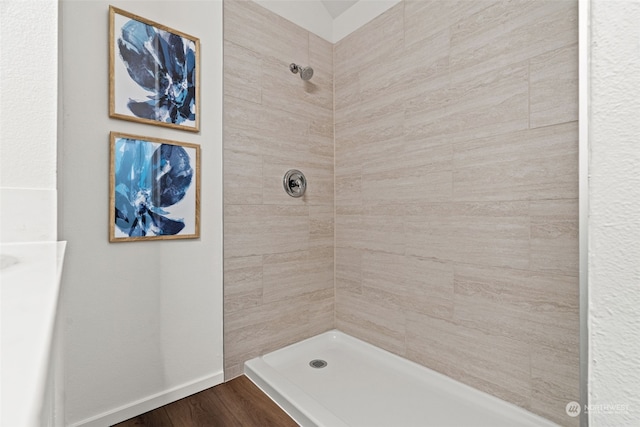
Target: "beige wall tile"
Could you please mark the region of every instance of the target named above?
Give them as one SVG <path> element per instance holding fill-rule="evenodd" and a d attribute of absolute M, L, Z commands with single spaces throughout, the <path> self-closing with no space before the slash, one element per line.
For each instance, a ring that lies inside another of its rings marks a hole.
<path fill-rule="evenodd" d="M 297 313 L 300 324 L 289 328 L 286 326 L 275 324 L 273 331 L 264 337 L 271 342 L 266 342 L 262 349 L 263 354 L 272 351 L 330 329 L 326 321 L 331 319 L 326 311 L 331 308 L 331 301 L 333 292 L 329 290 L 322 290 L 320 291 L 298 297 L 290 298 L 286 300 L 267 307 L 270 310 L 280 311 L 286 314 L 288 310 Z"/>
<path fill-rule="evenodd" d="M 527 344 L 498 335 L 489 334 L 448 321 L 419 314 L 409 313 L 407 317 L 407 357 L 428 367 L 469 385 L 518 405 L 528 407 L 530 403 L 530 371 L 529 348 Z"/>
<path fill-rule="evenodd" d="M 224 148 L 228 150 L 240 151 L 258 155 L 262 154 L 263 136 L 259 125 L 263 109 L 262 105 L 225 95 L 224 100 L 223 118 L 224 122 L 223 128 Z"/>
<path fill-rule="evenodd" d="M 225 24 L 224 175 L 225 216 L 224 222 L 225 266 L 225 377 L 229 379 L 242 373 L 244 361 L 332 328 L 334 324 L 334 290 L 333 169 L 334 165 L 332 45 L 252 2 L 225 1 Z M 302 200 L 287 196 L 282 186 L 283 175 L 290 168 L 302 169 L 309 181 L 308 193 Z M 311 83 L 306 83 L 288 70 L 291 62 L 314 67 L 315 73 Z"/>
<path fill-rule="evenodd" d="M 316 71 L 318 71 L 327 76 L 331 76 L 329 80 L 333 80 L 333 44 L 326 40 L 312 33 L 309 33 L 309 64 L 298 64 L 303 66 L 310 65 L 314 70 L 314 76 Z"/>
<path fill-rule="evenodd" d="M 535 2 L 519 0 L 514 1 L 495 1 L 488 3 L 484 3 L 486 7 L 480 8 L 472 14 L 469 14 L 463 19 L 458 20 L 452 27 L 452 43 L 455 45 L 466 43 L 477 43 L 481 45 L 487 40 L 504 37 L 506 33 L 515 29 L 519 28 L 533 20 L 538 19 L 545 14 L 546 9 Z"/>
<path fill-rule="evenodd" d="M 530 127 L 536 127 L 546 126 L 560 123 L 578 121 L 578 45 L 574 44 L 535 57 L 530 60 L 530 71 L 531 75 L 530 84 Z"/>
<path fill-rule="evenodd" d="M 386 141 L 402 136 L 404 132 L 403 122 L 404 122 L 402 110 L 400 107 L 400 101 L 396 101 L 395 105 L 386 105 L 382 100 L 374 103 L 366 104 L 353 115 L 347 114 L 344 118 L 344 123 L 336 122 L 335 128 L 336 146 L 340 146 L 342 141 L 360 144 L 369 144 L 382 141 Z"/>
<path fill-rule="evenodd" d="M 224 226 L 225 239 L 224 243 L 225 257 L 232 257 L 258 255 L 276 253 L 302 251 L 307 250 L 309 245 L 309 209 L 305 206 L 251 205 L 225 205 Z"/>
<path fill-rule="evenodd" d="M 577 196 L 578 171 L 577 166 L 577 122 L 560 125 L 511 133 L 454 144 L 454 162 L 453 191 L 455 200 L 504 200 L 572 198 Z"/>
<path fill-rule="evenodd" d="M 427 172 L 424 168 L 414 167 L 412 168 L 401 168 L 394 170 L 363 175 L 362 182 L 362 194 L 363 202 L 367 204 L 419 203 L 451 200 L 452 190 L 452 171 L 445 171 Z"/>
<path fill-rule="evenodd" d="M 444 117 L 448 114 L 447 109 L 450 105 L 454 104 L 459 96 L 456 91 L 457 89 L 447 82 L 436 85 L 425 85 L 427 86 L 418 85 L 410 92 L 402 94 L 402 109 L 407 117 L 414 115 L 421 115 L 426 119 Z M 433 137 L 433 135 L 426 135 L 426 138 Z"/>
<path fill-rule="evenodd" d="M 405 281 L 404 270 L 405 259 L 404 255 L 370 251 L 363 251 L 362 262 L 362 283 L 363 287 L 385 290 L 389 293 L 396 291 L 400 293 Z"/>
<path fill-rule="evenodd" d="M 452 317 L 454 305 L 453 292 L 453 275 L 454 271 L 452 263 L 438 261 L 410 256 L 405 256 L 403 289 L 405 293 L 407 302 L 403 305 L 409 308 L 411 312 L 419 313 L 439 318 L 448 319 Z"/>
<path fill-rule="evenodd" d="M 403 254 L 405 250 L 403 221 L 401 216 L 390 214 L 379 214 L 363 213 L 354 215 L 338 215 L 336 218 L 336 246 L 345 248 L 364 249 L 392 253 Z"/>
<path fill-rule="evenodd" d="M 578 298 L 577 293 L 577 138 L 575 75 L 577 1 L 571 0 L 510 1 L 490 0 L 405 0 L 333 46 L 254 4 L 231 2 L 225 5 L 225 41 L 229 48 L 229 62 L 261 68 L 258 100 L 257 74 L 226 72 L 225 127 L 225 215 L 225 273 L 228 277 L 230 311 L 225 318 L 225 370 L 235 376 L 247 359 L 335 327 L 567 426 L 564 405 L 577 389 Z M 309 180 L 309 197 L 303 201 L 287 198 L 281 188 L 282 173 L 291 166 L 301 168 Z M 290 61 L 313 66 L 317 74 L 306 84 L 287 70 Z M 241 180 L 252 180 L 245 199 L 228 194 Z"/>
<path fill-rule="evenodd" d="M 563 426 L 575 427 L 579 426 L 579 417 L 570 417 L 565 413 L 566 404 L 573 401 L 580 402 L 579 383 L 579 358 L 577 348 L 567 352 L 546 347 L 531 346 L 532 393 L 531 406 L 532 410 Z"/>
<path fill-rule="evenodd" d="M 359 77 L 360 75 L 360 70 L 354 70 L 348 73 L 341 69 L 334 69 L 334 106 L 336 114 L 337 115 L 345 109 L 349 107 L 352 107 L 362 102 Z"/>
<path fill-rule="evenodd" d="M 309 147 L 309 156 L 316 162 L 321 163 L 332 168 L 334 167 L 334 147 L 332 123 L 327 120 L 331 125 L 331 136 L 319 135 L 315 133 L 314 123 L 312 122 L 310 126 L 310 132 L 308 141 Z"/>
<path fill-rule="evenodd" d="M 363 155 L 363 175 L 369 175 L 404 169 L 414 169 L 409 174 L 416 174 L 429 173 L 452 170 L 452 144 L 445 144 L 433 143 L 429 140 L 413 140 L 407 141 L 402 137 L 395 138 L 381 141 L 369 142 Z"/>
<path fill-rule="evenodd" d="M 322 286 L 316 285 L 311 285 L 318 287 L 318 290 L 328 294 L 333 292 L 334 284 L 334 274 L 335 270 L 334 265 L 334 247 L 316 247 L 309 250 L 307 261 L 309 271 L 308 275 L 311 282 L 322 283 Z"/>
<path fill-rule="evenodd" d="M 579 268 L 579 259 L 578 236 L 579 227 L 578 218 L 578 200 L 574 199 L 567 200 L 543 200 L 532 202 L 530 206 L 531 224 L 531 270 L 550 272 L 577 277 Z"/>
<path fill-rule="evenodd" d="M 263 299 L 265 303 L 269 302 L 286 300 L 292 297 L 309 294 L 314 292 L 333 289 L 333 249 L 329 248 L 265 255 L 263 257 Z"/>
<path fill-rule="evenodd" d="M 274 322 L 273 318 L 269 318 L 270 313 L 265 311 L 262 305 L 231 313 L 225 314 L 225 335 L 224 339 L 225 365 L 225 379 L 231 379 L 235 375 L 242 373 L 243 365 L 245 361 L 260 355 L 265 344 L 264 337 L 260 334 L 265 334 Z M 283 321 L 286 317 L 283 313 L 279 313 L 283 320 L 282 325 L 294 323 L 292 320 Z M 299 318 L 297 324 L 300 325 L 306 323 L 306 318 Z M 292 313 L 287 313 L 290 317 Z"/>
<path fill-rule="evenodd" d="M 259 54 L 276 58 L 284 61 L 304 63 L 308 63 L 309 57 L 308 51 L 309 41 L 308 32 L 287 20 L 269 11 L 252 1 L 246 0 L 224 0 L 224 39 L 251 50 Z"/>
<path fill-rule="evenodd" d="M 364 251 L 357 249 L 335 247 L 335 283 L 336 291 L 343 291 L 352 292 L 358 294 L 362 293 L 362 260 Z"/>
<path fill-rule="evenodd" d="M 363 165 L 361 181 L 362 201 L 368 204 L 393 203 L 423 203 L 431 201 L 445 201 L 451 199 L 452 191 L 452 149 L 451 144 L 432 144 L 428 141 L 419 140 L 407 141 L 400 137 L 389 140 L 368 143 L 363 158 Z"/>
<path fill-rule="evenodd" d="M 425 39 L 420 43 L 394 52 L 378 61 L 375 67 L 363 67 L 359 72 L 359 84 L 361 100 L 366 101 L 383 98 L 403 96 L 407 94 L 415 93 L 416 88 L 438 87 L 448 83 L 449 79 L 449 32 L 447 28 Z"/>
<path fill-rule="evenodd" d="M 405 319 L 403 313 L 388 307 L 384 301 L 371 300 L 364 297 L 358 297 L 352 293 L 343 293 L 341 298 L 336 300 L 335 324 L 338 329 L 391 352 L 403 356 L 405 355 Z"/>
<path fill-rule="evenodd" d="M 310 248 L 329 248 L 333 251 L 334 245 L 334 205 L 311 205 L 309 208 L 309 242 Z"/>
<path fill-rule="evenodd" d="M 262 154 L 272 156 L 285 156 L 292 159 L 304 159 L 308 157 L 310 152 L 309 147 L 310 126 L 312 122 L 310 118 L 298 113 L 285 111 L 262 104 L 259 117 L 255 125 L 259 128 L 260 135 L 257 140 Z"/>
<path fill-rule="evenodd" d="M 549 0 L 535 1 L 519 0 L 508 2 L 498 2 L 457 23 L 452 28 L 451 53 L 452 81 L 456 83 L 461 75 L 482 73 L 493 70 L 506 64 L 519 62 L 564 46 L 575 44 L 577 37 L 577 1 L 561 0 Z"/>
<path fill-rule="evenodd" d="M 446 261 L 518 268 L 527 268 L 529 264 L 529 233 L 528 204 L 524 202 L 505 202 L 503 203 L 467 204 L 463 203 L 419 206 L 412 209 L 405 218 L 406 254 Z"/>
<path fill-rule="evenodd" d="M 405 45 L 409 46 L 417 42 L 421 42 L 435 33 L 443 30 L 447 30 L 458 22 L 477 12 L 490 6 L 499 0 L 476 0 L 472 1 L 464 0 L 404 0 L 405 38 Z"/>
<path fill-rule="evenodd" d="M 457 142 L 519 130 L 527 128 L 529 119 L 528 82 L 528 63 L 518 63 L 489 73 L 478 75 L 474 73 L 466 75 L 465 79 L 446 89 L 436 89 L 428 88 L 425 94 L 418 95 L 418 101 L 410 101 L 410 106 L 405 115 L 405 135 L 408 140 L 441 137 L 451 142 Z M 434 99 L 436 104 L 432 106 Z"/>
<path fill-rule="evenodd" d="M 229 364 L 233 365 L 238 363 L 237 359 L 241 359 L 249 356 L 254 357 L 260 354 L 266 349 L 268 351 L 277 349 L 278 343 L 290 341 L 294 342 L 296 337 L 302 336 L 308 325 L 308 313 L 304 308 L 305 296 L 299 296 L 286 301 L 277 302 L 227 314 L 225 318 L 225 359 L 229 359 Z"/>
<path fill-rule="evenodd" d="M 346 215 L 337 213 L 335 220 L 335 231 L 336 235 L 335 240 L 336 248 L 362 249 L 362 245 L 357 243 L 361 241 L 363 233 L 361 222 L 362 222 L 362 213 Z"/>
<path fill-rule="evenodd" d="M 534 345 L 574 350 L 578 349 L 578 284 L 576 279 L 572 277 L 501 268 L 482 267 L 469 265 L 456 265 L 454 282 L 455 292 L 454 321 L 469 328 L 477 329 L 489 334 L 500 335 Z"/>
<path fill-rule="evenodd" d="M 225 164 L 224 173 L 224 204 L 261 204 L 263 200 L 262 156 L 249 153 L 230 150 L 224 150 L 224 160 Z"/>
<path fill-rule="evenodd" d="M 257 103 L 261 103 L 262 97 L 262 56 L 259 54 L 229 41 L 224 41 L 224 74 L 225 78 L 224 91 L 225 96 L 230 96 Z"/>
<path fill-rule="evenodd" d="M 399 3 L 358 30 L 352 33 L 334 45 L 334 62 L 335 66 L 347 72 L 352 71 L 372 62 L 389 55 L 403 48 L 404 3 Z"/>
<path fill-rule="evenodd" d="M 494 164 L 491 168 L 473 167 L 455 170 L 453 174 L 453 186 L 454 200 L 507 200 L 549 198 L 568 198 L 575 197 L 577 184 L 570 179 L 577 176 L 577 166 L 563 169 L 557 165 L 569 165 L 577 160 L 575 155 L 562 155 L 552 156 L 552 152 L 548 158 L 536 158 L 523 162 L 506 162 Z"/>
<path fill-rule="evenodd" d="M 336 136 L 335 143 L 335 157 L 336 159 L 334 167 L 335 175 L 340 177 L 353 176 L 360 176 L 364 161 L 363 152 L 364 148 L 354 141 L 347 138 L 343 138 Z M 336 198 L 341 195 L 336 194 Z"/>
<path fill-rule="evenodd" d="M 507 133 L 490 137 L 473 139 L 468 141 L 453 144 L 454 168 L 459 169 L 477 166 L 491 166 L 492 164 L 513 161 L 523 162 L 531 158 L 545 157 L 549 151 L 552 155 L 575 155 L 577 148 L 577 136 L 578 128 L 576 122 L 538 129 L 531 129 Z"/>
<path fill-rule="evenodd" d="M 453 264 L 408 256 L 368 251 L 364 251 L 362 259 L 362 284 L 363 294 L 366 299 L 374 301 L 386 302 L 387 306 L 401 313 L 406 311 L 410 311 L 448 319 L 452 317 L 454 300 L 453 275 Z"/>
<path fill-rule="evenodd" d="M 224 261 L 224 306 L 225 314 L 258 306 L 262 304 L 263 286 L 262 279 L 263 275 L 262 256 L 249 256 L 251 257 L 227 258 Z"/>
<path fill-rule="evenodd" d="M 323 109 L 314 109 L 314 116 L 310 120 L 309 134 L 312 136 L 319 136 L 329 138 L 333 140 L 334 134 L 333 111 L 327 109 L 321 108 Z"/>
<path fill-rule="evenodd" d="M 309 294 L 291 297 L 284 301 L 276 301 L 272 303 L 227 314 L 225 318 L 225 378 L 230 379 L 230 375 L 236 374 L 245 361 L 325 331 L 331 328 L 327 322 L 333 318 L 328 312 L 332 308 L 333 292 L 329 291 L 322 291 Z"/>
<path fill-rule="evenodd" d="M 577 123 L 566 123 L 575 102 L 571 87 L 555 91 L 552 86 L 573 80 L 570 55 L 577 41 L 577 1 L 403 1 L 404 45 L 400 50 L 396 32 L 381 47 L 380 54 L 364 53 L 358 58 L 359 43 L 382 36 L 375 25 L 363 28 L 336 46 L 334 61 L 335 75 L 336 325 L 343 330 L 401 352 L 401 312 L 407 323 L 404 337 L 408 357 L 556 421 L 565 411 L 550 399 L 532 398 L 535 381 L 531 372 L 529 335 L 538 346 L 570 352 L 577 346 L 577 265 L 572 265 L 575 217 L 570 207 L 555 202 L 577 198 Z M 429 277 L 440 277 L 435 286 L 422 281 L 422 271 Z M 366 316 L 384 303 L 389 313 L 379 309 L 376 320 Z M 398 19 L 395 11 L 378 19 Z M 395 225 L 401 217 L 403 237 L 397 238 L 401 226 Z M 432 297 L 426 304 L 419 301 L 425 295 Z"/>
<path fill-rule="evenodd" d="M 336 173 L 334 177 L 335 195 L 335 204 L 342 206 L 362 206 L 362 179 L 360 173 L 352 174 L 338 174 Z"/>
<path fill-rule="evenodd" d="M 308 310 L 309 319 L 306 333 L 308 337 L 317 335 L 332 329 L 334 329 L 335 297 L 335 293 L 333 287 L 321 290 L 307 295 L 306 309 Z"/>

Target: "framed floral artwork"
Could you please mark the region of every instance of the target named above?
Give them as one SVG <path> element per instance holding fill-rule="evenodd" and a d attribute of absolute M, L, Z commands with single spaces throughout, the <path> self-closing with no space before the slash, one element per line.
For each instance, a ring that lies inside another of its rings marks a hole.
<path fill-rule="evenodd" d="M 200 114 L 199 73 L 200 63 L 199 59 L 200 45 L 199 39 L 114 7 L 109 6 L 109 55 L 110 69 L 109 76 L 110 98 L 109 113 L 110 117 L 192 131 L 199 132 Z"/>
<path fill-rule="evenodd" d="M 110 167 L 109 190 L 110 194 L 109 235 L 109 242 L 198 238 L 200 234 L 200 147 L 195 144 L 110 132 Z"/>

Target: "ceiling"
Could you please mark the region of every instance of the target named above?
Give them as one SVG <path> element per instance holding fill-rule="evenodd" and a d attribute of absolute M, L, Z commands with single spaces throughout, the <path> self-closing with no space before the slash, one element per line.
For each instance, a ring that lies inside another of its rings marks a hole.
<path fill-rule="evenodd" d="M 331 16 L 334 19 L 356 3 L 359 0 L 321 0 L 321 1 Z"/>
<path fill-rule="evenodd" d="M 331 43 L 336 43 L 403 0 L 252 0 L 267 9 Z"/>

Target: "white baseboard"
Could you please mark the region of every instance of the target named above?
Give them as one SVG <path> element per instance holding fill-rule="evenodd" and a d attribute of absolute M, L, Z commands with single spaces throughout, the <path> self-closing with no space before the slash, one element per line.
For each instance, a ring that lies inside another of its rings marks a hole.
<path fill-rule="evenodd" d="M 209 388 L 224 382 L 224 373 L 220 372 L 167 390 L 147 397 L 131 403 L 75 423 L 71 424 L 70 427 L 106 427 L 126 420 L 136 416 Z"/>

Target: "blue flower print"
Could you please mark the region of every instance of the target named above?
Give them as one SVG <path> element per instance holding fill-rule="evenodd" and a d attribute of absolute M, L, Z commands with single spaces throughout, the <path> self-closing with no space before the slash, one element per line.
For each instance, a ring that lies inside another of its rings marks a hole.
<path fill-rule="evenodd" d="M 115 226 L 129 237 L 140 237 L 150 235 L 176 235 L 185 227 L 184 219 L 167 218 L 168 212 L 164 209 L 176 204 L 183 199 L 192 182 L 194 172 L 187 153 L 182 147 L 168 144 L 153 144 L 145 141 L 123 138 L 116 139 L 115 156 Z"/>
<path fill-rule="evenodd" d="M 121 36 L 117 41 L 119 52 L 129 75 L 140 87 L 151 93 L 146 101 L 129 99 L 127 106 L 134 115 L 138 117 L 168 123 L 178 124 L 188 121 L 195 121 L 196 115 L 196 56 L 194 43 L 175 34 L 161 30 L 135 20 L 130 20 L 122 28 Z"/>

